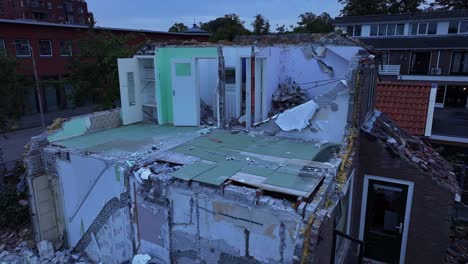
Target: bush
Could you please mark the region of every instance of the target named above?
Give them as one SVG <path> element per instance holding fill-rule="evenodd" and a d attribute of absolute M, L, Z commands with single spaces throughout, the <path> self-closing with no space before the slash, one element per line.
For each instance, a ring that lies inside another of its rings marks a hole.
<path fill-rule="evenodd" d="M 29 222 L 29 218 L 30 219 L 28 206 L 20 205 L 19 201 L 22 197 L 17 195 L 15 185 L 6 185 L 0 188 L 0 229 L 8 228 L 15 229 L 22 227 Z"/>

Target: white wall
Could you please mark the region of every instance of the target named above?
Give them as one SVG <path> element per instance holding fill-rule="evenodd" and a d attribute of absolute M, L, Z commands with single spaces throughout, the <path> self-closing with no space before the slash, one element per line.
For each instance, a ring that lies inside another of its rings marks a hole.
<path fill-rule="evenodd" d="M 57 172 L 60 179 L 64 210 L 64 215 L 67 231 L 69 246 L 72 247 L 79 241 L 83 233 L 88 229 L 104 206 L 108 201 L 115 197 L 120 198 L 120 194 L 125 192 L 124 181 L 123 175 L 117 175 L 114 164 L 94 157 L 81 155 L 81 154 L 70 153 L 70 161 L 62 160 L 57 159 Z"/>
<path fill-rule="evenodd" d="M 361 28 L 361 37 L 369 37 L 370 35 L 370 33 L 371 25 L 362 25 Z"/>
<path fill-rule="evenodd" d="M 449 23 L 450 25 L 449 21 L 440 21 L 442 22 L 438 22 L 437 27 L 437 35 L 447 35 L 448 33 L 449 27 Z"/>
<path fill-rule="evenodd" d="M 218 59 L 197 59 L 197 78 L 200 96 L 200 100 L 201 99 L 213 109 L 216 104 L 216 93 L 218 82 Z"/>

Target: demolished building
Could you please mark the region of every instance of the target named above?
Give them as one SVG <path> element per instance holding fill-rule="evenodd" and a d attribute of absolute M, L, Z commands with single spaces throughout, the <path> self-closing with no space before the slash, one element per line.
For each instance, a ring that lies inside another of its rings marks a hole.
<path fill-rule="evenodd" d="M 359 127 L 367 121 L 366 116 L 373 108 L 373 92 L 376 76 L 373 55 L 353 41 L 334 34 L 252 37 L 240 37 L 231 43 L 219 44 L 150 45 L 133 58 L 118 59 L 122 109 L 96 113 L 67 120 L 50 131 L 32 139 L 25 156 L 36 240 L 50 240 L 82 252 L 95 262 L 120 263 L 130 260 L 136 252 L 148 254 L 163 263 L 327 263 L 333 257 L 337 263 L 357 257 L 355 249 L 358 245 L 336 233 L 357 237 L 354 223 L 356 199 L 353 195 L 362 172 L 358 152 Z"/>

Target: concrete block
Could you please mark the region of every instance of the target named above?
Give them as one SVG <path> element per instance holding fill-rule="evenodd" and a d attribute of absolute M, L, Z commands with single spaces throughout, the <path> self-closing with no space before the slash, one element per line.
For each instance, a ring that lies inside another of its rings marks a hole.
<path fill-rule="evenodd" d="M 256 203 L 256 191 L 255 189 L 238 186 L 230 185 L 224 188 L 224 197 L 230 199 L 241 202 L 246 203 L 250 205 L 252 205 Z"/>

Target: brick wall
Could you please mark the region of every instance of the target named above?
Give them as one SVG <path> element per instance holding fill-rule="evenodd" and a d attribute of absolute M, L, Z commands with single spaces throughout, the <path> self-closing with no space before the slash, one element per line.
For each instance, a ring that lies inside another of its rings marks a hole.
<path fill-rule="evenodd" d="M 354 189 L 352 229 L 352 234 L 357 237 L 359 233 L 360 214 L 360 210 L 362 199 L 364 176 L 366 174 L 414 182 L 414 189 L 407 246 L 406 263 L 444 263 L 445 255 L 448 243 L 448 235 L 450 222 L 450 218 L 454 204 L 454 194 L 447 188 L 432 178 L 431 175 L 425 174 L 408 161 L 391 155 L 380 142 L 374 141 L 361 135 L 360 142 L 359 162 L 361 165 L 356 176 Z"/>

